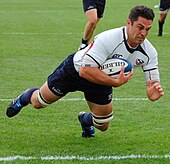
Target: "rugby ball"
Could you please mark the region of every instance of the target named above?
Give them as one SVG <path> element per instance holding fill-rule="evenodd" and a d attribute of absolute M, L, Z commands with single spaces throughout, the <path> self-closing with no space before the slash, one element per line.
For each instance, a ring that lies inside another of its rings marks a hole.
<path fill-rule="evenodd" d="M 108 75 L 114 78 L 116 78 L 119 74 L 122 66 L 124 66 L 125 70 L 124 68 L 124 75 L 128 74 L 132 69 L 132 65 L 128 60 L 121 58 L 113 58 L 106 60 L 100 67 L 101 70 Z"/>

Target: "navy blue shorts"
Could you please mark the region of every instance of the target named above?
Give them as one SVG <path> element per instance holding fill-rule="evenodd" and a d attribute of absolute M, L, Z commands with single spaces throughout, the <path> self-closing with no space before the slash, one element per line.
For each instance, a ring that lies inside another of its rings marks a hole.
<path fill-rule="evenodd" d="M 75 69 L 73 62 L 73 58 L 75 53 L 73 53 L 58 66 L 55 70 L 48 78 L 48 86 L 49 88 L 55 95 L 60 96 L 64 96 L 68 93 L 71 92 L 80 91 L 84 92 L 85 99 L 88 101 L 98 104 L 105 105 L 103 104 L 108 104 L 111 102 L 112 98 L 112 87 L 100 85 L 93 83 L 79 76 L 78 72 Z"/>
<path fill-rule="evenodd" d="M 97 9 L 97 14 L 98 18 L 104 17 L 103 16 L 104 10 L 105 8 L 106 0 L 83 0 L 83 4 L 84 12 L 85 12 L 91 9 Z"/>
<path fill-rule="evenodd" d="M 161 0 L 160 3 L 160 8 L 159 6 L 160 11 L 164 11 L 170 8 L 170 0 Z"/>

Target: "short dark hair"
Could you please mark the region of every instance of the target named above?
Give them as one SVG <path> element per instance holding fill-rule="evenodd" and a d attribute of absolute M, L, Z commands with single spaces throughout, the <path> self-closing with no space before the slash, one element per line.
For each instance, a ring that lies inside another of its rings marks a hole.
<path fill-rule="evenodd" d="M 131 10 L 128 18 L 132 21 L 132 23 L 137 20 L 138 20 L 138 17 L 142 17 L 148 19 L 146 20 L 150 20 L 154 21 L 153 20 L 155 16 L 155 15 L 152 9 L 147 7 L 143 5 L 139 5 L 137 6 L 136 6 L 133 8 Z"/>

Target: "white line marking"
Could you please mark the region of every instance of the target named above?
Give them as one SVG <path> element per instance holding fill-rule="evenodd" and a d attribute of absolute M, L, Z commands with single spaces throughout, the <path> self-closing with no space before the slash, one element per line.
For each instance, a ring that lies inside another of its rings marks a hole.
<path fill-rule="evenodd" d="M 18 159 L 23 160 L 47 160 L 45 161 L 50 160 L 82 160 L 86 161 L 107 160 L 115 160 L 132 159 L 170 159 L 170 155 L 169 154 L 167 155 L 161 155 L 163 156 L 157 155 L 135 155 L 131 154 L 133 155 L 116 156 L 105 156 L 93 157 L 77 156 L 54 156 L 38 157 L 29 156 L 27 157 L 18 155 L 14 156 L 4 157 L 0 157 L 0 161 L 13 161 Z"/>
<path fill-rule="evenodd" d="M 116 101 L 146 101 L 149 99 L 147 98 L 114 98 L 111 100 Z M 85 98 L 63 98 L 58 101 L 85 101 Z M 14 99 L 2 99 L 4 98 L 0 99 L 1 103 L 2 102 L 12 101 Z"/>
<path fill-rule="evenodd" d="M 30 10 L 27 11 L 24 11 L 20 10 L 22 11 L 18 10 L 14 10 L 8 11 L 4 10 L 0 10 L 0 13 L 63 13 L 63 11 L 53 10 L 34 10 L 30 11 L 32 10 L 28 11 Z"/>
<path fill-rule="evenodd" d="M 79 35 L 84 33 L 82 32 L 50 32 L 46 33 L 45 31 L 45 33 L 31 32 L 26 32 L 28 33 L 22 32 L 2 32 L 4 33 L 0 33 L 0 35 Z"/>

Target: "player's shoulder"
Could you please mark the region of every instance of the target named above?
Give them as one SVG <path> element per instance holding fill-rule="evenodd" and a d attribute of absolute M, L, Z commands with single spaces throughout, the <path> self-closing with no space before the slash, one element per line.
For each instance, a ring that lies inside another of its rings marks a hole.
<path fill-rule="evenodd" d="M 120 28 L 115 28 L 104 31 L 99 34 L 99 35 L 104 36 L 118 35 L 122 34 L 123 32 L 123 27 L 118 27 Z"/>
<path fill-rule="evenodd" d="M 107 42 L 108 43 L 110 42 L 108 41 L 115 42 L 117 41 L 120 42 L 120 40 L 123 40 L 123 27 L 118 27 L 120 28 L 115 28 L 104 31 L 97 35 L 95 38 L 97 38 Z"/>

